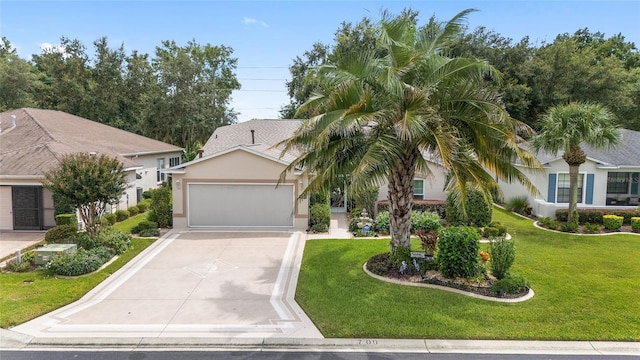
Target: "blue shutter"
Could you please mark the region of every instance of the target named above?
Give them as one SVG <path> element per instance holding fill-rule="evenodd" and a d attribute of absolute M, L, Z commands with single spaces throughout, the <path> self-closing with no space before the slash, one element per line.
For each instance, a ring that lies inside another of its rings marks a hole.
<path fill-rule="evenodd" d="M 587 174 L 586 185 L 586 204 L 593 204 L 593 200 L 594 182 L 594 174 Z"/>
<path fill-rule="evenodd" d="M 551 173 L 550 175 L 549 173 L 548 195 L 547 201 L 551 203 L 555 203 L 556 195 L 556 179 L 557 175 L 555 173 Z"/>
<path fill-rule="evenodd" d="M 640 178 L 640 173 L 632 173 L 631 193 L 632 194 L 639 194 L 638 189 Z"/>

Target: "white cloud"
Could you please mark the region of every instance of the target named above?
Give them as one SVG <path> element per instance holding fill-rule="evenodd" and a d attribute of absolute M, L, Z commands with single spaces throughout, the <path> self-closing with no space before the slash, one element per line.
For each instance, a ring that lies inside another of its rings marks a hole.
<path fill-rule="evenodd" d="M 52 45 L 51 43 L 45 42 L 39 45 L 41 53 L 43 53 L 47 52 L 47 53 L 51 52 L 64 53 L 64 48 L 60 45 Z"/>
<path fill-rule="evenodd" d="M 262 26 L 266 28 L 270 26 L 265 22 L 254 18 L 244 17 L 243 18 L 243 23 L 246 25 L 250 25 L 257 24 Z"/>

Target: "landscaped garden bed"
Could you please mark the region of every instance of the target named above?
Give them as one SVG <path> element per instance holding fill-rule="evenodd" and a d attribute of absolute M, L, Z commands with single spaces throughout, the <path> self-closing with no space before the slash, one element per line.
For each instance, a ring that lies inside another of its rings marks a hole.
<path fill-rule="evenodd" d="M 640 283 L 640 239 L 637 235 L 617 234 L 606 236 L 579 236 L 571 234 L 551 232 L 534 227 L 530 221 L 494 208 L 493 220 L 504 224 L 516 240 L 518 255 L 511 270 L 524 276 L 536 293 L 532 299 L 516 303 L 491 302 L 445 291 L 423 287 L 405 286 L 381 281 L 366 274 L 361 266 L 375 255 L 389 252 L 389 238 L 354 240 L 307 241 L 295 298 L 325 337 L 481 339 L 564 340 L 640 341 L 640 288 L 634 285 Z M 420 249 L 421 245 L 418 238 L 412 238 L 412 248 Z M 488 245 L 480 244 L 482 250 Z"/>

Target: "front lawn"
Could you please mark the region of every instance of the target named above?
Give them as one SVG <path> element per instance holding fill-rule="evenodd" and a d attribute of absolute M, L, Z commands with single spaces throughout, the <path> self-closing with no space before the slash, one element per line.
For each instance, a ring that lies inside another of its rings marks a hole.
<path fill-rule="evenodd" d="M 5 328 L 17 325 L 59 308 L 77 300 L 128 262 L 154 242 L 156 238 L 133 238 L 129 249 L 107 267 L 93 274 L 72 278 L 57 278 L 42 270 L 23 273 L 0 273 L 0 327 Z"/>
<path fill-rule="evenodd" d="M 396 285 L 374 279 L 363 273 L 362 266 L 372 255 L 388 251 L 389 240 L 315 240 L 307 242 L 299 278 L 296 299 L 326 337 L 397 338 L 595 340 L 640 341 L 640 236 L 630 235 L 584 236 L 550 232 L 534 228 L 532 222 L 494 208 L 494 219 L 507 225 L 516 242 L 516 261 L 511 270 L 524 276 L 535 292 L 534 298 L 525 302 L 512 304 L 489 302 L 439 290 Z"/>

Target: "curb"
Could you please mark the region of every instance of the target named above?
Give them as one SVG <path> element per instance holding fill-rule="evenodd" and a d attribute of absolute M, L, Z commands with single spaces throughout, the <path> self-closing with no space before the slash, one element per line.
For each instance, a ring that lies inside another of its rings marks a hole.
<path fill-rule="evenodd" d="M 34 338 L 8 330 L 0 329 L 0 350 L 69 350 L 73 348 L 109 350 L 168 350 L 175 351 L 199 349 L 197 350 L 262 351 L 300 350 L 304 351 L 363 352 L 378 353 L 399 352 L 445 354 L 463 353 L 470 354 L 520 354 L 573 355 L 603 355 L 640 356 L 640 342 L 576 341 L 530 341 L 484 340 L 408 339 L 298 339 L 276 338 L 174 338 L 141 337 L 121 338 Z"/>

